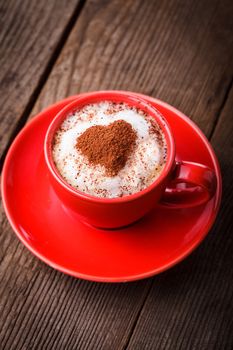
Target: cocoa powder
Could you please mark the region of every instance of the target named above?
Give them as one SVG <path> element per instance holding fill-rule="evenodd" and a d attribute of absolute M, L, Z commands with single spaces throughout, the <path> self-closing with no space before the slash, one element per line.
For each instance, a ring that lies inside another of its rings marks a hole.
<path fill-rule="evenodd" d="M 137 135 L 130 124 L 123 120 L 118 120 L 106 126 L 99 125 L 88 128 L 82 135 L 78 137 L 76 146 L 79 151 L 81 151 L 84 156 L 86 156 L 90 164 L 104 166 L 106 171 L 106 176 L 115 176 L 125 165 L 130 155 L 133 151 L 136 143 Z"/>

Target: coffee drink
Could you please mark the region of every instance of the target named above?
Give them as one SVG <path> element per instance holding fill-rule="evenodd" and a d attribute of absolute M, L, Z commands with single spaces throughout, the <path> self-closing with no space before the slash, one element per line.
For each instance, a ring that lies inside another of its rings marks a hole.
<path fill-rule="evenodd" d="M 160 175 L 166 163 L 167 153 L 167 147 L 165 137 L 161 128 L 155 119 L 140 109 L 124 103 L 117 103 L 109 101 L 97 102 L 99 103 L 88 104 L 68 115 L 55 133 L 52 150 L 54 163 L 63 179 L 76 190 L 81 191 L 93 196 L 105 198 L 115 198 L 130 195 L 141 191 L 153 183 Z"/>

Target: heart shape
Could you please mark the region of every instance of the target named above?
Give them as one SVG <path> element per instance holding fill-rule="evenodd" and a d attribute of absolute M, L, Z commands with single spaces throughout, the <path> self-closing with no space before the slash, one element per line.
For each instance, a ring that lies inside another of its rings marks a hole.
<path fill-rule="evenodd" d="M 118 120 L 106 126 L 99 125 L 90 127 L 81 135 L 77 139 L 76 147 L 88 160 L 90 164 L 104 166 L 106 171 L 106 175 L 111 177 L 117 175 L 120 170 L 124 167 L 130 155 L 134 150 L 136 143 L 137 135 L 131 124 L 123 120 Z"/>

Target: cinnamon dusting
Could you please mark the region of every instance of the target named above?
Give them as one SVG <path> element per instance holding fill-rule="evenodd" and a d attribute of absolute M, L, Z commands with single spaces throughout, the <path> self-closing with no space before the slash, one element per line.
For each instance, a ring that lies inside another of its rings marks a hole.
<path fill-rule="evenodd" d="M 106 175 L 111 177 L 117 175 L 120 170 L 124 167 L 130 155 L 133 151 L 136 144 L 137 134 L 129 123 L 123 120 L 117 120 L 107 126 L 98 125 L 88 128 L 82 135 L 78 137 L 76 146 L 88 160 L 90 164 L 104 166 L 106 171 Z"/>

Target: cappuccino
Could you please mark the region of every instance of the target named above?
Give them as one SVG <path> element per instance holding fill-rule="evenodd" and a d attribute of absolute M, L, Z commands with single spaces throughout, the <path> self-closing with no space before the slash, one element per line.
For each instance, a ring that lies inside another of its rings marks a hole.
<path fill-rule="evenodd" d="M 54 162 L 59 173 L 66 182 L 75 189 L 96 197 L 107 198 L 115 198 L 130 195 L 141 191 L 153 183 L 160 175 L 166 163 L 167 153 L 167 147 L 165 137 L 161 128 L 154 118 L 142 110 L 124 103 L 115 103 L 110 100 L 86 105 L 67 116 L 55 133 L 52 152 Z"/>

